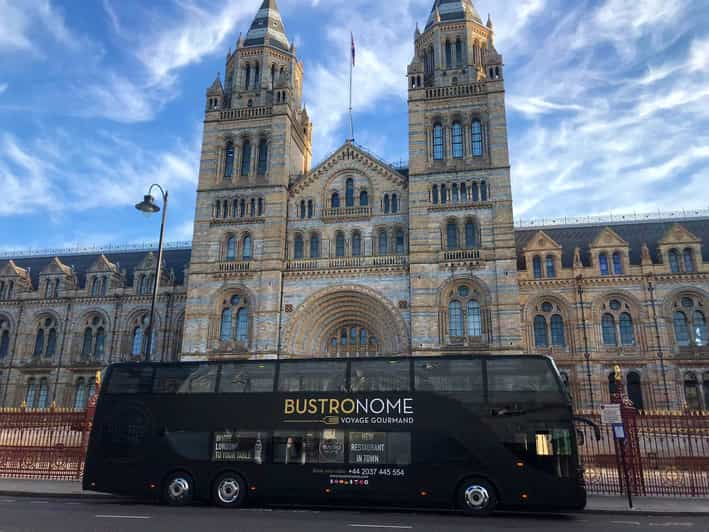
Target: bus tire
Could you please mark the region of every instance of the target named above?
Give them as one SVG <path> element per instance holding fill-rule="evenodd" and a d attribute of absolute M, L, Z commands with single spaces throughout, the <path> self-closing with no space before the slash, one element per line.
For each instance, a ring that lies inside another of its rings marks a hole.
<path fill-rule="evenodd" d="M 214 482 L 212 492 L 212 499 L 214 504 L 219 507 L 226 508 L 237 508 L 242 507 L 246 498 L 247 490 L 246 484 L 241 476 L 235 473 L 227 472 L 219 476 Z"/>
<path fill-rule="evenodd" d="M 176 507 L 190 505 L 194 497 L 194 482 L 191 476 L 184 472 L 176 472 L 168 476 L 164 484 L 162 497 L 165 504 Z"/>
<path fill-rule="evenodd" d="M 458 504 L 463 510 L 465 514 L 472 516 L 488 516 L 494 512 L 498 504 L 498 500 L 495 488 L 491 483 L 485 480 L 477 478 L 470 478 L 462 482 L 458 491 Z"/>

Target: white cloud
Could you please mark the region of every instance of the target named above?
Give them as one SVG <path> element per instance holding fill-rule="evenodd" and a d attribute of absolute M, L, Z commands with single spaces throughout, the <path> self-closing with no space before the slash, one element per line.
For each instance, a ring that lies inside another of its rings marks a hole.
<path fill-rule="evenodd" d="M 18 2 L 11 0 L 0 0 L 0 43 L 0 54 L 4 51 L 21 51 L 30 52 L 36 55 L 44 55 L 38 44 L 45 36 L 51 37 L 54 42 L 69 48 L 76 48 L 79 44 L 78 40 L 67 27 L 62 13 L 53 6 L 50 0 L 34 0 L 30 2 Z"/>
<path fill-rule="evenodd" d="M 180 11 L 178 20 L 158 20 L 160 29 L 146 38 L 137 52 L 138 58 L 147 67 L 153 83 L 160 85 L 170 84 L 174 81 L 173 76 L 176 71 L 188 65 L 199 62 L 207 55 L 226 52 L 226 39 L 239 23 L 247 24 L 259 8 L 260 0 L 224 0 L 219 3 L 198 2 L 194 0 L 181 0 L 178 4 Z"/>
<path fill-rule="evenodd" d="M 8 88 L 9 87 L 8 83 L 0 83 L 0 95 L 4 93 Z"/>

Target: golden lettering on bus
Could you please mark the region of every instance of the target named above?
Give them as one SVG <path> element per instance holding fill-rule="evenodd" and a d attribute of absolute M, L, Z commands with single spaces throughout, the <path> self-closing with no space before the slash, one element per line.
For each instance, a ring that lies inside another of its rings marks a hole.
<path fill-rule="evenodd" d="M 286 399 L 284 403 L 284 414 L 286 415 L 290 415 L 294 414 L 295 410 L 295 403 L 293 399 Z"/>
<path fill-rule="evenodd" d="M 350 414 L 354 413 L 355 409 L 355 402 L 351 399 L 344 399 L 344 400 L 340 402 L 340 408 L 343 414 L 349 415 Z"/>
<path fill-rule="evenodd" d="M 339 408 L 340 410 L 340 404 L 338 400 L 334 399 L 330 399 L 329 402 L 329 413 L 332 415 L 336 415 L 340 413 Z"/>

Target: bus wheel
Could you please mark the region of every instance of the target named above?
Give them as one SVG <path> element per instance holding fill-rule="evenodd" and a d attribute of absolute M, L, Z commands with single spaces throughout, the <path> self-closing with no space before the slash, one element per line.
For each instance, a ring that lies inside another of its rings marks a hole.
<path fill-rule="evenodd" d="M 478 479 L 469 479 L 462 483 L 459 492 L 459 505 L 467 515 L 482 516 L 488 516 L 494 511 L 497 505 L 497 496 L 494 488 L 489 482 Z"/>
<path fill-rule="evenodd" d="M 181 472 L 172 474 L 168 477 L 164 485 L 164 489 L 163 498 L 164 502 L 171 506 L 184 506 L 188 505 L 192 502 L 194 491 L 194 484 L 192 479 L 188 474 Z"/>
<path fill-rule="evenodd" d="M 226 473 L 218 477 L 214 484 L 213 491 L 213 501 L 215 505 L 225 508 L 237 508 L 243 505 L 246 495 L 246 486 L 244 481 L 238 474 L 230 473 Z"/>

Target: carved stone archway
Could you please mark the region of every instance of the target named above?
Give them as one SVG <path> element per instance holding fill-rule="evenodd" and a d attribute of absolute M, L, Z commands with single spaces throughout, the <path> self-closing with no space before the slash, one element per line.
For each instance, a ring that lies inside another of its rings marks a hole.
<path fill-rule="evenodd" d="M 390 301 L 376 291 L 366 287 L 354 285 L 346 285 L 325 289 L 313 295 L 300 306 L 287 325 L 284 340 L 285 354 L 295 356 L 333 356 L 328 347 L 333 336 L 343 329 L 362 328 L 366 329 L 370 338 L 376 337 L 377 347 L 368 351 L 363 349 L 360 354 L 381 355 L 395 355 L 408 353 L 410 345 L 408 330 L 404 320 L 399 312 Z"/>

